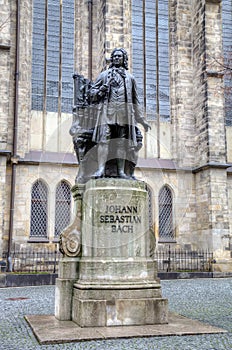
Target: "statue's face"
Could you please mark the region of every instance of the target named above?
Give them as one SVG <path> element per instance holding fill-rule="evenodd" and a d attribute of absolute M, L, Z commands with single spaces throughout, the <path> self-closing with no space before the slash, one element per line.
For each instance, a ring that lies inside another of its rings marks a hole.
<path fill-rule="evenodd" d="M 115 67 L 118 67 L 123 66 L 123 53 L 120 51 L 115 51 L 112 58 L 112 62 Z"/>

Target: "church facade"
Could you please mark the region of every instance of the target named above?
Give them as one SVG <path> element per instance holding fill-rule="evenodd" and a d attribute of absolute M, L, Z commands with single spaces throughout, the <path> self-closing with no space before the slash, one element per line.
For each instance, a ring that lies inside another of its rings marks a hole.
<path fill-rule="evenodd" d="M 143 136 L 143 147 L 140 152 L 135 177 L 147 183 L 150 199 L 150 224 L 155 234 L 158 248 L 169 246 L 192 250 L 201 248 L 213 251 L 218 263 L 218 268 L 224 271 L 232 270 L 232 131 L 230 62 L 231 58 L 232 23 L 231 18 L 232 6 L 230 0 L 32 0 L 0 0 L 1 8 L 0 35 L 0 254 L 21 248 L 36 249 L 43 247 L 53 247 L 58 241 L 60 232 L 72 221 L 73 205 L 71 189 L 74 184 L 78 167 L 69 130 L 72 122 L 73 92 L 73 73 L 76 72 L 93 81 L 102 70 L 106 68 L 112 49 L 122 47 L 127 50 L 129 58 L 129 70 L 136 79 L 143 114 L 151 126 L 151 130 Z"/>

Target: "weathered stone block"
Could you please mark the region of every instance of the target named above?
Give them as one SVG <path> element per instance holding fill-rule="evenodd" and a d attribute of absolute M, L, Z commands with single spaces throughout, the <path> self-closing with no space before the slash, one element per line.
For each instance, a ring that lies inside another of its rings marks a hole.
<path fill-rule="evenodd" d="M 59 278 L 62 279 L 70 279 L 74 280 L 78 278 L 79 276 L 79 258 L 72 258 L 64 257 L 66 258 L 62 258 L 59 262 Z"/>
<path fill-rule="evenodd" d="M 72 311 L 72 320 L 77 323 L 80 327 L 93 327 L 97 326 L 102 327 L 106 326 L 106 301 L 104 300 L 101 301 L 97 300 L 74 300 L 73 304 L 74 303 Z"/>
<path fill-rule="evenodd" d="M 116 316 L 115 320 L 111 319 L 107 316 L 107 325 L 114 325 L 119 322 L 123 325 L 130 325 L 153 324 L 163 324 L 168 323 L 168 303 L 167 299 L 154 299 L 150 298 L 148 299 L 131 299 L 117 300 L 115 303 L 115 310 L 114 315 Z"/>
<path fill-rule="evenodd" d="M 85 300 L 79 299 L 78 297 L 74 297 L 73 302 L 73 307 L 72 320 L 82 327 L 100 327 L 111 326 L 134 325 L 163 324 L 168 323 L 168 300 L 161 298 L 134 298 L 116 299 L 111 296 L 111 299 L 105 300 L 107 299 L 98 300 L 93 299 Z"/>
<path fill-rule="evenodd" d="M 73 291 L 73 299 L 90 300 L 107 300 L 128 299 L 161 298 L 161 289 L 159 284 L 151 283 L 145 285 L 141 285 L 129 284 L 127 286 L 118 284 L 116 285 L 103 285 L 101 284 L 95 285 L 95 288 L 91 287 L 87 285 L 86 286 L 75 283 Z"/>
<path fill-rule="evenodd" d="M 69 279 L 58 279 L 60 278 L 56 279 L 55 300 L 55 317 L 61 321 L 70 320 L 71 320 L 72 308 L 72 297 L 73 287 L 74 281 L 73 281 Z"/>

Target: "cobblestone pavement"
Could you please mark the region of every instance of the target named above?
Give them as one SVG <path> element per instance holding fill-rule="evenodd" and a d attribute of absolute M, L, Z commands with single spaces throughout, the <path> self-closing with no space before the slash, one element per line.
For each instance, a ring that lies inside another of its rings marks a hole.
<path fill-rule="evenodd" d="M 54 286 L 29 287 L 17 288 L 6 288 L 0 289 L 0 350 L 43 350 L 47 349 L 86 350 L 154 350 L 232 350 L 232 278 L 227 279 L 205 279 L 162 281 L 162 285 L 163 295 L 169 299 L 169 306 L 170 310 L 191 318 L 228 330 L 227 334 L 213 335 L 161 337 L 125 339 L 121 339 L 102 341 L 93 341 L 40 346 L 34 336 L 30 328 L 24 319 L 24 315 L 35 314 L 54 314 Z"/>

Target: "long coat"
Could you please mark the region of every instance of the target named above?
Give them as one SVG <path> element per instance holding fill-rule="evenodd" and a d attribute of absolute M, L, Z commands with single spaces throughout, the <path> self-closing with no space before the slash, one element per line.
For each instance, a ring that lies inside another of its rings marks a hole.
<path fill-rule="evenodd" d="M 91 100 L 95 105 L 96 119 L 96 123 L 93 134 L 93 142 L 97 143 L 106 141 L 105 128 L 107 125 L 107 113 L 109 102 L 110 88 L 104 93 L 101 92 L 101 87 L 107 85 L 107 81 L 112 72 L 113 67 L 108 69 L 104 71 L 100 74 L 95 82 L 92 86 L 90 90 L 90 96 Z M 137 122 L 139 123 L 144 119 L 142 115 L 137 91 L 136 83 L 134 77 L 123 68 L 124 83 L 125 89 L 125 106 L 126 104 L 125 112 L 127 115 L 127 123 L 129 131 L 129 140 L 131 140 L 133 146 L 137 146 L 136 133 L 136 128 Z"/>

